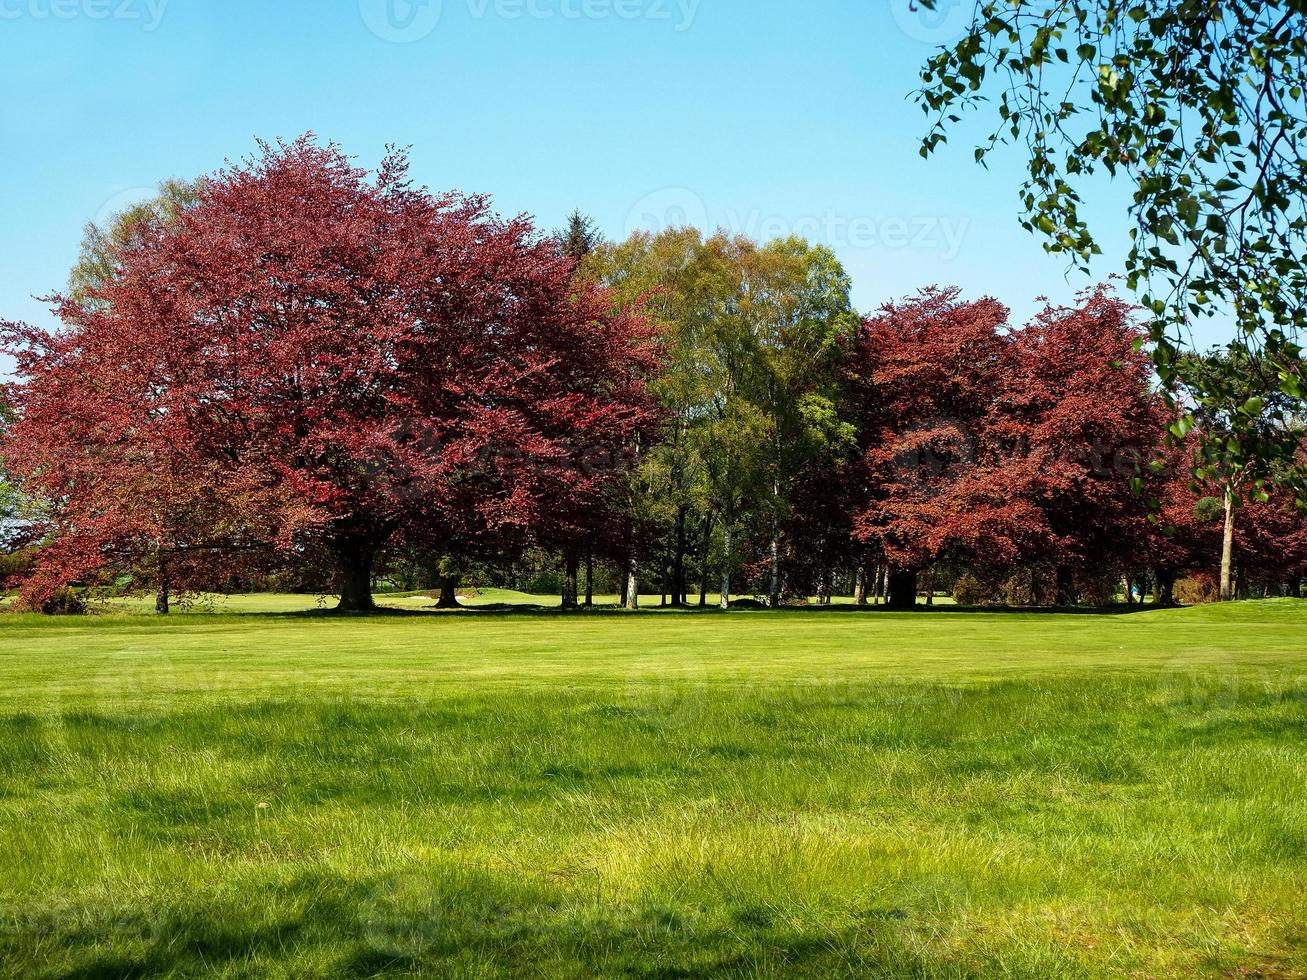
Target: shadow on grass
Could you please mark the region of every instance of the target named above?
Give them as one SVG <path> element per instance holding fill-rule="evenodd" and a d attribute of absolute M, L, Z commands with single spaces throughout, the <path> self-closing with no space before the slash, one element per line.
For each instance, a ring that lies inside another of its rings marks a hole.
<path fill-rule="evenodd" d="M 744 896 L 726 897 L 710 889 L 682 898 L 647 893 L 625 903 L 605 903 L 567 889 L 465 864 L 413 868 L 356 879 L 321 871 L 305 873 L 293 881 L 249 882 L 260 889 L 258 902 L 243 902 L 220 893 L 196 895 L 114 917 L 91 905 L 64 909 L 79 925 L 49 921 L 38 932 L 11 931 L 9 949 L 0 960 L 30 975 L 90 980 L 222 974 L 234 969 L 238 975 L 300 975 L 325 969 L 331 976 L 620 976 L 653 979 L 722 976 L 888 976 L 971 975 L 967 969 L 923 950 L 922 938 L 941 918 L 961 910 L 916 904 L 845 911 L 832 921 L 786 914 Z"/>
<path fill-rule="evenodd" d="M 919 605 L 911 609 L 897 609 L 882 605 L 855 606 L 851 605 L 783 605 L 777 608 L 745 606 L 722 609 L 716 606 L 646 606 L 634 611 L 614 606 L 582 607 L 570 610 L 528 603 L 494 603 L 451 608 L 423 607 L 408 609 L 381 606 L 367 613 L 341 611 L 333 609 L 286 612 L 264 612 L 232 613 L 228 615 L 322 619 L 413 618 L 483 616 L 526 616 L 568 619 L 645 617 L 650 616 L 726 616 L 730 615 L 821 616 L 957 615 L 1121 616 L 1160 611 L 1164 607 L 1115 605 L 1099 607 L 991 607 L 944 605 L 936 606 Z"/>

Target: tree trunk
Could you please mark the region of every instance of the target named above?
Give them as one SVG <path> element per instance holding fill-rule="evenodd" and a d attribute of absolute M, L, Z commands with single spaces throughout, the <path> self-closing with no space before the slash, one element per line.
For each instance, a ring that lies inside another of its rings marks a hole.
<path fill-rule="evenodd" d="M 711 536 L 713 524 L 712 514 L 705 516 L 704 524 L 703 541 L 700 559 L 700 581 L 699 606 L 703 609 L 707 604 L 707 594 L 709 575 L 709 560 L 711 548 Z"/>
<path fill-rule="evenodd" d="M 933 566 L 926 576 L 926 606 L 934 606 L 934 596 L 935 574 Z"/>
<path fill-rule="evenodd" d="M 732 530 L 729 520 L 723 526 L 723 550 L 720 595 L 720 606 L 723 610 L 730 607 L 732 545 Z"/>
<path fill-rule="evenodd" d="M 585 559 L 585 589 L 584 604 L 587 609 L 593 607 L 593 582 L 594 562 L 593 553 L 587 552 Z"/>
<path fill-rule="evenodd" d="M 1154 605 L 1163 608 L 1174 606 L 1174 585 L 1176 578 L 1176 573 L 1170 569 L 1157 569 L 1154 573 L 1155 582 L 1154 595 Z"/>
<path fill-rule="evenodd" d="M 685 557 L 687 549 L 686 531 L 687 509 L 685 505 L 679 505 L 677 512 L 675 534 L 675 546 L 672 573 L 672 605 L 678 607 L 685 604 L 686 583 L 685 566 Z"/>
<path fill-rule="evenodd" d="M 1233 491 L 1227 487 L 1224 497 L 1225 516 L 1220 573 L 1220 601 L 1227 602 L 1234 600 L 1233 577 L 1233 556 L 1235 511 Z"/>
<path fill-rule="evenodd" d="M 628 560 L 626 579 L 625 598 L 625 608 L 629 610 L 635 610 L 639 608 L 638 566 L 636 561 L 633 557 Z"/>
<path fill-rule="evenodd" d="M 461 608 L 457 598 L 457 588 L 459 576 L 455 574 L 441 576 L 441 592 L 435 608 L 440 609 L 454 609 Z"/>
<path fill-rule="evenodd" d="M 888 604 L 891 609 L 902 610 L 912 609 L 916 607 L 917 594 L 918 572 L 914 569 L 907 569 L 891 568 L 888 575 Z"/>
<path fill-rule="evenodd" d="M 1300 577 L 1295 576 L 1288 581 L 1286 591 L 1287 596 L 1294 598 L 1302 598 L 1302 581 Z"/>
<path fill-rule="evenodd" d="M 874 597 L 877 603 L 883 603 L 886 596 L 888 570 L 888 565 L 883 563 L 878 563 L 876 569 L 875 574 Z"/>
<path fill-rule="evenodd" d="M 1075 605 L 1077 601 L 1073 570 L 1066 566 L 1059 565 L 1056 570 L 1056 601 L 1058 606 L 1066 607 Z"/>
<path fill-rule="evenodd" d="M 770 544 L 770 572 L 768 598 L 768 604 L 773 608 L 778 608 L 780 599 L 779 556 L 779 544 L 778 533 L 774 528 Z"/>
<path fill-rule="evenodd" d="M 370 545 L 357 542 L 343 542 L 336 546 L 340 585 L 340 600 L 337 609 L 343 612 L 371 612 L 376 608 L 371 589 L 371 583 L 374 553 Z"/>
<path fill-rule="evenodd" d="M 857 606 L 865 606 L 867 599 L 867 573 L 865 564 L 859 564 L 855 572 L 854 597 L 854 604 Z"/>
<path fill-rule="evenodd" d="M 561 607 L 565 610 L 573 610 L 578 608 L 578 581 L 579 559 L 575 551 L 570 550 L 565 553 L 564 559 L 565 563 L 565 573 L 561 599 Z"/>
<path fill-rule="evenodd" d="M 155 607 L 157 615 L 170 615 L 170 586 L 167 563 L 166 559 L 160 557 L 158 561 L 158 577 Z"/>

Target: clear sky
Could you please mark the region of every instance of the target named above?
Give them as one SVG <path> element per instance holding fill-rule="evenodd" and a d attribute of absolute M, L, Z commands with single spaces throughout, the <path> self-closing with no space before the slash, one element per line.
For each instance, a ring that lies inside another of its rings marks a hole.
<path fill-rule="evenodd" d="M 945 17 L 913 9 L 909 0 L 275 0 L 0 0 L 0 148 L 0 317 L 50 322 L 34 296 L 63 286 L 85 222 L 144 197 L 163 177 L 194 177 L 253 150 L 255 138 L 289 138 L 311 129 L 372 166 L 388 143 L 411 144 L 416 176 L 430 187 L 489 193 L 502 213 L 529 212 L 545 227 L 556 227 L 575 206 L 593 215 L 608 236 L 680 222 L 723 227 L 763 238 L 796 231 L 833 246 L 855 280 L 854 302 L 864 311 L 930 283 L 956 283 L 970 295 L 993 294 L 1026 318 L 1040 293 L 1062 301 L 1085 283 L 1016 223 L 1022 160 L 1012 155 L 978 168 L 964 139 L 927 162 L 916 153 L 926 119 L 908 97 L 934 43 L 954 36 L 964 0 L 940 0 Z M 1124 196 L 1115 192 L 1094 212 L 1107 252 L 1095 275 L 1119 270 L 1124 246 Z"/>

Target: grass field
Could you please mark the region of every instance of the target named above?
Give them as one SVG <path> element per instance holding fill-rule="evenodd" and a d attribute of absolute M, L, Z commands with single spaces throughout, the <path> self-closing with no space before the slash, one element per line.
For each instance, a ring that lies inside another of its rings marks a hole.
<path fill-rule="evenodd" d="M 0 975 L 53 977 L 238 976 L 1155 976 L 1301 977 L 1307 964 L 1307 601 L 1103 615 L 824 610 L 690 614 L 415 614 L 352 618 L 267 611 L 305 608 L 302 598 L 233 599 L 226 615 L 43 617 L 0 615 Z"/>

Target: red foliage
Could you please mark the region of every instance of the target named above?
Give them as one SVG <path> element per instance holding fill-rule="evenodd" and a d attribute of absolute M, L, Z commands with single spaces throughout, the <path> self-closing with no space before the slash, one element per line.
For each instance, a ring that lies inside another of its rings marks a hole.
<path fill-rule="evenodd" d="M 1026 539 L 1042 531 L 1041 515 L 1030 502 L 1011 492 L 1012 480 L 1025 481 L 996 450 L 991 430 L 994 407 L 1001 393 L 1001 370 L 1009 341 L 1003 332 L 1008 310 L 992 298 L 962 303 L 957 289 L 930 289 L 905 302 L 888 305 L 863 324 L 854 358 L 855 390 L 863 425 L 865 479 L 868 497 L 854 521 L 854 536 L 878 549 L 893 566 L 915 570 L 951 552 L 994 564 L 1011 563 L 1027 550 Z"/>
<path fill-rule="evenodd" d="M 334 146 L 320 147 L 307 136 L 215 174 L 177 220 L 144 225 L 118 257 L 115 273 L 86 304 L 55 298 L 65 329 L 52 336 L 17 323 L 5 326 L 6 346 L 17 357 L 19 382 L 11 388 L 19 416 L 5 453 L 10 467 L 56 508 L 29 597 L 151 544 L 171 554 L 208 544 L 216 556 L 243 542 L 297 553 L 328 552 L 339 565 L 344 606 L 369 606 L 368 573 L 377 550 L 395 542 L 438 543 L 453 536 L 514 542 L 584 533 L 578 515 L 601 502 L 604 485 L 625 466 L 625 445 L 654 418 L 642 379 L 653 364 L 648 330 L 637 316 L 615 313 L 600 289 L 572 284 L 570 262 L 524 218 L 502 221 L 490 215 L 485 198 L 430 194 L 409 184 L 405 157 L 392 153 L 371 181 Z"/>
<path fill-rule="evenodd" d="M 1235 553 L 1241 588 L 1251 585 L 1278 586 L 1288 583 L 1295 592 L 1307 572 L 1307 519 L 1296 506 L 1293 493 L 1271 487 L 1270 499 L 1266 501 L 1249 500 L 1236 516 Z"/>
<path fill-rule="evenodd" d="M 991 430 L 1021 477 L 1011 488 L 1039 508 L 1043 515 L 1042 553 L 1028 555 L 1065 569 L 1104 571 L 1132 560 L 1149 534 L 1147 498 L 1138 492 L 1149 464 L 1159 456 L 1167 415 L 1163 397 L 1153 388 L 1151 361 L 1142 348 L 1144 333 L 1134 320 L 1132 307 L 1101 286 L 1083 295 L 1076 307 L 1046 307 L 1027 326 L 1012 335 L 1003 372 L 1002 391 Z"/>
<path fill-rule="evenodd" d="M 992 299 L 963 303 L 955 290 L 929 290 L 910 300 L 888 306 L 864 324 L 857 359 L 857 397 L 862 410 L 867 500 L 855 520 L 855 536 L 879 549 L 892 565 L 909 571 L 949 556 L 979 567 L 1003 568 L 1027 562 L 1098 570 L 1112 560 L 1125 560 L 1148 534 L 1146 501 L 1130 485 L 1155 454 L 1162 436 L 1163 404 L 1151 385 L 1148 358 L 1134 347 L 1139 336 L 1128 306 L 1103 287 L 1086 294 L 1075 308 L 1046 307 L 1024 330 L 1007 332 L 1007 310 Z"/>

